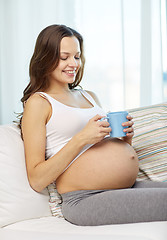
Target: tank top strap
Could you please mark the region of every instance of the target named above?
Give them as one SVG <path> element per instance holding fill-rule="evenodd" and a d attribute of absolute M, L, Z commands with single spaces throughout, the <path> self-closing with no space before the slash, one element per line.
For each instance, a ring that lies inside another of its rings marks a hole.
<path fill-rule="evenodd" d="M 37 92 L 34 94 L 37 94 L 44 98 L 44 99 L 48 100 L 48 101 L 52 106 L 52 97 L 50 97 L 47 93 L 43 92 Z"/>
<path fill-rule="evenodd" d="M 96 104 L 97 106 L 97 104 L 91 95 L 84 90 L 83 89 L 79 89 L 79 90 L 84 97 L 88 99 L 91 103 L 91 104 L 95 106 Z"/>
<path fill-rule="evenodd" d="M 51 106 L 52 110 L 52 116 L 54 112 L 54 105 L 56 101 L 54 103 L 54 99 L 46 93 L 44 92 L 36 92 L 35 94 L 41 95 L 40 96 L 48 101 Z"/>

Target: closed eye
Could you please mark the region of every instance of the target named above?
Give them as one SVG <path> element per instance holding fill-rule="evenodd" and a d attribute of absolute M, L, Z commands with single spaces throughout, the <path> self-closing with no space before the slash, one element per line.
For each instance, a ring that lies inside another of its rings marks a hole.
<path fill-rule="evenodd" d="M 67 60 L 68 57 L 64 58 L 60 57 L 61 60 Z"/>
<path fill-rule="evenodd" d="M 65 61 L 66 59 L 67 61 L 68 57 L 60 57 L 60 59 Z M 80 60 L 80 56 L 76 56 L 74 57 L 76 60 Z"/>

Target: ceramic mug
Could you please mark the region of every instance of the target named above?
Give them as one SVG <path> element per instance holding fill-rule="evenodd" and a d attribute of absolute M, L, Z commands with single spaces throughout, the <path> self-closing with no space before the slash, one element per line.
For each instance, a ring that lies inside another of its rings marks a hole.
<path fill-rule="evenodd" d="M 102 118 L 101 121 L 105 120 L 105 119 L 109 122 L 110 126 L 112 129 L 112 131 L 110 133 L 110 137 L 114 138 L 117 137 L 122 137 L 126 136 L 126 132 L 122 131 L 128 126 L 122 126 L 122 122 L 123 123 L 128 121 L 127 117 L 128 113 L 127 111 L 120 111 L 118 112 L 108 112 L 106 117 Z"/>

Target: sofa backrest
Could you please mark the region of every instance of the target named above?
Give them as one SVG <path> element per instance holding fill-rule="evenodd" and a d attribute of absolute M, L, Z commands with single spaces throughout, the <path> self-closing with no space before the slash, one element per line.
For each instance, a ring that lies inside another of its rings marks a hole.
<path fill-rule="evenodd" d="M 142 107 L 130 110 L 130 114 L 134 117 L 134 126 L 135 134 L 133 140 L 133 146 L 138 154 L 139 160 L 140 171 L 138 175 L 138 179 L 149 179 L 153 181 L 167 181 L 167 103 L 161 103 L 163 104 L 158 104 L 146 107 Z"/>

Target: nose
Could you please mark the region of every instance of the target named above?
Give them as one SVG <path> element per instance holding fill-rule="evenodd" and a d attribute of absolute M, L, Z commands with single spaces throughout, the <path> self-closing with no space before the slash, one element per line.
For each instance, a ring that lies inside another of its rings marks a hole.
<path fill-rule="evenodd" d="M 77 67 L 78 65 L 77 60 L 73 57 L 72 56 L 69 60 L 68 66 L 69 65 L 71 67 Z"/>

